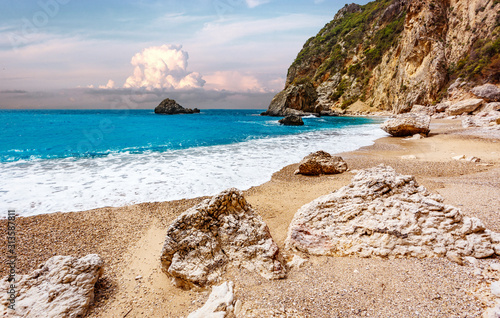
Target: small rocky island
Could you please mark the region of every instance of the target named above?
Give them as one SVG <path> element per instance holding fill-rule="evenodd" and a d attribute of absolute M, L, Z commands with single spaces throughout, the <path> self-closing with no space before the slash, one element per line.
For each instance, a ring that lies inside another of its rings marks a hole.
<path fill-rule="evenodd" d="M 182 107 L 182 106 L 178 104 L 175 100 L 167 98 L 162 101 L 153 111 L 157 114 L 189 114 L 200 113 L 200 110 L 197 108 L 191 109 Z"/>

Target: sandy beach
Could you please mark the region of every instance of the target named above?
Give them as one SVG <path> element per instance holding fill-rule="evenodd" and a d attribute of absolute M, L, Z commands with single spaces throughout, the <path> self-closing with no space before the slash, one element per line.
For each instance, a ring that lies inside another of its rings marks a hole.
<path fill-rule="evenodd" d="M 241 269 L 228 271 L 222 279 L 235 282 L 235 297 L 241 300 L 247 317 L 480 317 L 485 309 L 494 304 L 487 292 L 492 279 L 500 275 L 488 269 L 487 265 L 498 260 L 490 258 L 479 261 L 485 269 L 480 273 L 470 264 L 460 265 L 443 258 L 423 259 L 408 258 L 402 259 L 311 257 L 304 267 L 290 270 L 285 280 L 268 281 L 257 274 Z M 117 208 L 106 207 L 83 212 L 45 214 L 17 219 L 17 274 L 27 274 L 54 255 L 69 255 L 79 257 L 92 253 L 98 253 L 105 261 L 105 275 L 97 282 L 95 302 L 87 317 L 184 317 L 201 306 L 207 299 L 210 289 L 186 291 L 176 288 L 161 270 L 159 257 L 167 227 L 180 214 L 205 198 L 187 200 L 147 203 Z M 343 174 L 314 177 L 295 175 L 297 164 L 288 166 L 275 173 L 269 182 L 243 192 L 247 200 L 266 222 L 276 243 L 283 248 L 289 224 L 298 208 L 322 195 L 330 193 L 350 183 L 355 171 L 381 164 L 392 166 L 398 173 L 414 175 L 420 185 L 443 196 L 446 203 L 459 207 L 465 216 L 479 217 L 491 231 L 500 231 L 500 135 L 476 130 L 462 130 L 459 120 L 434 120 L 431 125 L 431 133 L 428 138 L 417 140 L 389 137 L 377 140 L 374 145 L 351 152 L 341 154 L 351 170 Z M 0 220 L 0 262 L 5 263 L 6 247 L 6 220 Z M 479 163 L 452 160 L 457 155 L 475 156 L 482 159 Z M 8 268 L 1 267 L 0 276 L 5 276 Z"/>

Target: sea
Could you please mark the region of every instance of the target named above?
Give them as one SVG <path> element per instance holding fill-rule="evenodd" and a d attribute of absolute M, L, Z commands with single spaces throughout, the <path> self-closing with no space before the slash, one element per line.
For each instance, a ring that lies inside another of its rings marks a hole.
<path fill-rule="evenodd" d="M 279 118 L 258 116 L 264 110 L 220 110 L 212 109 L 189 115 L 159 115 L 150 110 L 0 110 L 0 218 L 6 218 L 9 209 L 14 209 L 21 217 L 56 212 L 79 211 L 108 206 L 115 207 L 145 202 L 167 201 L 215 194 L 225 189 L 233 187 L 243 190 L 269 181 L 273 173 L 285 166 L 299 161 L 306 155 L 314 151 L 323 150 L 333 154 L 352 150 L 372 144 L 374 140 L 387 135 L 379 128 L 382 118 L 348 117 L 304 117 L 305 125 L 299 127 L 283 126 L 278 123 Z"/>

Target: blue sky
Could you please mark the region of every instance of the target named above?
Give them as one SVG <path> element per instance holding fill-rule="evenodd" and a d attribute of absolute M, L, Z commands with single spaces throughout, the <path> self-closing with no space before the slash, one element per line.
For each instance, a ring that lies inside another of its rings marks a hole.
<path fill-rule="evenodd" d="M 307 39 L 317 33 L 345 3 L 341 1 L 315 0 L 292 1 L 278 0 L 222 0 L 146 1 L 46 0 L 32 1 L 2 0 L 0 6 L 0 108 L 151 108 L 167 97 L 176 98 L 183 106 L 203 108 L 266 108 L 274 94 L 283 88 L 287 69 Z"/>

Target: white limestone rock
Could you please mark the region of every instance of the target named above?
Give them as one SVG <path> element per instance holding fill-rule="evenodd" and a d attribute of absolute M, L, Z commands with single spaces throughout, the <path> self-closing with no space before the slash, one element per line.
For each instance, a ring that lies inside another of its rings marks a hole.
<path fill-rule="evenodd" d="M 286 243 L 286 248 L 316 255 L 346 256 L 353 255 L 364 257 L 447 257 L 460 263 L 463 256 L 471 256 L 478 258 L 488 257 L 499 251 L 498 233 L 487 231 L 479 219 L 462 216 L 460 210 L 450 205 L 445 205 L 439 195 L 429 193 L 424 187 L 419 187 L 413 176 L 397 174 L 393 168 L 382 165 L 369 169 L 360 171 L 353 179 L 351 184 L 342 188 L 335 192 L 321 197 L 302 207 L 295 215 L 289 227 Z"/>
<path fill-rule="evenodd" d="M 66 317 L 83 317 L 86 313 L 94 298 L 94 285 L 103 273 L 103 261 L 97 254 L 91 254 L 79 259 L 69 256 L 54 256 L 30 274 L 19 276 L 14 283 L 16 288 L 15 312 L 8 308 L 9 303 L 7 291 L 12 282 L 8 281 L 6 277 L 0 281 L 0 289 L 4 291 L 1 295 L 0 314 L 4 317 L 50 318 L 55 317 L 59 318 Z"/>
<path fill-rule="evenodd" d="M 447 110 L 448 115 L 450 116 L 461 115 L 465 113 L 471 113 L 477 109 L 484 103 L 484 99 L 467 99 L 454 104 L 450 106 Z"/>
<path fill-rule="evenodd" d="M 415 113 L 406 113 L 397 115 L 393 118 L 392 118 L 381 124 L 381 128 L 392 136 L 399 137 L 412 136 L 416 134 L 422 134 L 426 136 L 430 133 L 430 125 L 431 117 L 428 115 L 419 114 Z"/>
<path fill-rule="evenodd" d="M 267 226 L 259 215 L 254 212 L 239 190 L 233 188 L 225 191 L 189 209 L 183 213 L 169 226 L 161 255 L 162 270 L 172 277 L 175 285 L 186 288 L 216 283 L 227 265 L 240 266 L 256 271 L 264 277 L 270 279 L 285 278 L 285 272 L 278 246 L 273 240 Z"/>
<path fill-rule="evenodd" d="M 187 318 L 224 318 L 228 314 L 234 314 L 234 301 L 233 282 L 225 282 L 219 286 L 213 286 L 212 291 L 206 303 L 200 308 L 193 313 L 189 314 Z"/>

